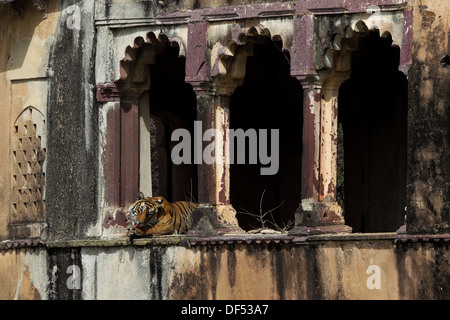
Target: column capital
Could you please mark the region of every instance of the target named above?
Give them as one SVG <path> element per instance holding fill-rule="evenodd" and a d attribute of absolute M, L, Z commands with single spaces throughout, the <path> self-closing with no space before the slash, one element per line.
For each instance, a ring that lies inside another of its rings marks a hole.
<path fill-rule="evenodd" d="M 186 76 L 186 82 L 192 85 L 193 89 L 197 95 L 223 96 L 231 97 L 234 92 L 236 88 L 243 84 L 243 80 L 239 80 L 223 78 L 217 78 L 212 80 L 206 81 L 195 79 L 191 79 Z"/>
<path fill-rule="evenodd" d="M 185 82 L 191 85 L 196 95 L 211 95 L 214 91 L 214 83 L 210 81 L 207 77 L 187 76 L 185 78 Z"/>
<path fill-rule="evenodd" d="M 312 90 L 310 89 L 320 90 L 323 82 L 320 78 L 318 74 L 315 70 L 311 71 L 291 71 L 291 76 L 299 81 L 302 86 L 303 90 Z"/>
<path fill-rule="evenodd" d="M 291 76 L 295 77 L 299 81 L 302 86 L 304 91 L 303 116 L 303 142 L 302 165 L 302 199 L 300 205 L 295 214 L 296 219 L 295 223 L 296 225 L 290 232 L 290 234 L 297 235 L 304 235 L 322 233 L 351 232 L 351 228 L 346 226 L 343 218 L 342 209 L 336 201 L 330 197 L 321 197 L 323 178 L 321 170 L 326 170 L 329 166 L 333 167 L 328 156 L 334 157 L 332 152 L 323 153 L 324 149 L 323 141 L 328 142 L 326 147 L 330 147 L 331 142 L 321 137 L 323 135 L 331 139 L 331 129 L 323 126 L 327 123 L 336 123 L 335 118 L 336 114 L 323 114 L 321 96 L 324 86 L 326 90 L 335 89 L 341 78 L 340 75 L 336 75 L 335 82 L 327 82 L 325 81 L 336 74 L 325 71 L 317 72 L 313 71 L 306 71 L 302 72 L 291 72 Z M 333 112 L 338 109 L 329 108 L 325 108 L 327 112 Z M 325 127 L 329 131 L 323 131 Z M 323 167 L 323 161 L 325 161 L 325 166 Z M 326 154 L 327 158 L 323 157 Z"/>
<path fill-rule="evenodd" d="M 324 90 L 328 91 L 337 98 L 338 94 L 338 91 L 343 82 L 345 82 L 350 76 L 350 72 L 348 71 L 339 71 L 329 70 L 331 71 L 327 71 L 320 73 L 320 77 L 322 82 L 322 86 Z"/>
<path fill-rule="evenodd" d="M 244 81 L 244 79 L 240 79 L 218 78 L 219 79 L 215 79 L 214 83 L 215 89 L 215 95 L 222 96 L 226 96 L 231 97 L 231 95 L 235 92 L 236 88 L 242 85 Z"/>
<path fill-rule="evenodd" d="M 294 228 L 289 231 L 289 234 L 294 235 L 308 235 L 330 233 L 352 233 L 352 228 L 344 223 L 344 220 L 342 214 L 342 208 L 335 202 L 323 202 L 311 201 L 307 199 L 303 199 L 300 208 L 297 209 L 296 216 L 296 224 Z"/>

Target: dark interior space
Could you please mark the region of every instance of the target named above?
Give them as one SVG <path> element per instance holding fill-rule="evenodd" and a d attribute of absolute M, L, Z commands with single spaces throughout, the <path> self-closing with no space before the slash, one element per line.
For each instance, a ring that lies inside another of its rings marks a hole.
<path fill-rule="evenodd" d="M 290 76 L 290 69 L 289 58 L 281 49 L 281 43 L 259 35 L 255 40 L 253 54 L 247 58 L 246 73 L 243 85 L 236 89 L 230 100 L 230 129 L 255 129 L 258 134 L 258 144 L 260 138 L 259 129 L 267 129 L 267 146 L 269 156 L 272 152 L 271 139 L 271 129 L 279 129 L 279 171 L 273 175 L 261 175 L 260 168 L 269 166 L 261 163 L 258 155 L 258 164 L 249 164 L 248 157 L 248 144 L 245 164 L 232 164 L 230 170 L 230 195 L 231 203 L 238 213 L 237 216 L 240 227 L 246 230 L 260 228 L 261 224 L 253 217 L 242 212 L 248 212 L 255 215 L 263 214 L 269 212 L 265 217 L 266 227 L 275 228 L 274 224 L 282 228 L 294 221 L 294 213 L 300 203 L 301 183 L 302 122 L 302 88 L 298 81 Z"/>
<path fill-rule="evenodd" d="M 165 53 L 157 56 L 154 64 L 150 66 L 151 88 L 149 94 L 149 99 L 151 122 L 152 189 L 154 196 L 162 196 L 171 201 L 197 200 L 197 168 L 193 163 L 175 165 L 171 158 L 171 150 L 179 141 L 171 141 L 172 132 L 179 128 L 188 129 L 193 138 L 193 129 L 196 118 L 196 96 L 191 86 L 185 82 L 185 57 L 179 57 L 179 48 L 174 43 L 168 44 Z"/>
<path fill-rule="evenodd" d="M 407 131 L 407 81 L 405 75 L 398 70 L 400 49 L 393 45 L 390 37 L 380 37 L 378 31 L 371 31 L 368 36 L 360 39 L 359 51 L 353 51 L 351 77 L 341 85 L 339 93 L 339 122 L 342 127 L 339 155 L 343 155 L 343 168 L 342 158 L 338 159 L 338 173 L 343 170 L 342 190 L 338 189 L 338 198 L 344 199 L 344 215 L 346 224 L 352 227 L 354 232 L 394 232 L 404 223 L 406 199 Z"/>

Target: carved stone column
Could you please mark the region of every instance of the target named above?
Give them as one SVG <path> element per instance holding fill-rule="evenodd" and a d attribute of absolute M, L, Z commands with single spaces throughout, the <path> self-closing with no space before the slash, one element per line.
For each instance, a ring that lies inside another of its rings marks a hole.
<path fill-rule="evenodd" d="M 236 217 L 236 213 L 230 202 L 230 179 L 228 131 L 229 125 L 229 95 L 225 95 L 223 91 L 218 91 L 214 84 L 207 85 L 203 83 L 201 87 L 196 85 L 194 89 L 197 95 L 197 130 L 201 129 L 202 142 L 194 147 L 194 160 L 198 167 L 198 197 L 199 207 L 195 210 L 192 228 L 187 234 L 193 236 L 207 236 L 240 231 Z"/>
<path fill-rule="evenodd" d="M 194 144 L 194 161 L 198 166 L 198 201 L 200 205 L 195 211 L 193 217 L 193 224 L 188 234 L 192 236 L 205 236 L 240 231 L 237 221 L 235 211 L 230 204 L 229 189 L 229 147 L 226 133 L 229 126 L 229 97 L 236 86 L 232 87 L 224 84 L 219 85 L 209 78 L 206 59 L 207 45 L 207 24 L 203 22 L 188 24 L 188 36 L 186 70 L 185 81 L 192 85 L 197 97 L 197 120 L 201 125 L 201 131 L 202 142 L 198 145 Z M 215 129 L 219 136 L 212 137 L 206 132 L 210 129 Z M 213 156 L 207 151 L 214 145 L 214 152 Z M 203 141 L 204 133 L 206 133 L 206 141 Z M 206 160 L 203 154 L 206 148 Z"/>
<path fill-rule="evenodd" d="M 314 62 L 314 24 L 315 19 L 313 15 L 307 14 L 294 18 L 294 29 L 292 53 L 291 75 L 299 80 L 303 88 L 303 132 L 301 202 L 295 214 L 295 226 L 289 233 L 303 235 L 317 233 L 351 232 L 351 228 L 345 225 L 342 213 L 342 208 L 337 204 L 336 200 L 337 116 L 337 90 L 340 85 L 332 81 L 324 82 L 325 75 L 318 76 Z"/>

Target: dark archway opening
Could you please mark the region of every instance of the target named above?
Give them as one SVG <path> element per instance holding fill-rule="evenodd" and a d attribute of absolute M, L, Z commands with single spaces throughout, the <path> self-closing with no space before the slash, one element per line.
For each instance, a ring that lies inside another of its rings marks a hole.
<path fill-rule="evenodd" d="M 246 145 L 246 164 L 239 164 L 235 163 L 230 166 L 230 200 L 237 212 L 237 217 L 240 227 L 246 230 L 262 227 L 255 218 L 242 212 L 247 212 L 258 215 L 274 209 L 271 213 L 266 215 L 267 227 L 274 228 L 274 224 L 282 228 L 290 223 L 294 224 L 294 214 L 300 201 L 301 189 L 301 165 L 303 113 L 302 109 L 303 101 L 302 87 L 298 81 L 290 76 L 290 67 L 289 58 L 281 49 L 282 43 L 260 35 L 255 41 L 253 49 L 253 55 L 247 58 L 246 69 L 246 74 L 243 85 L 236 89 L 230 100 L 230 129 L 256 130 L 259 145 L 262 136 L 258 130 L 267 130 L 267 147 L 273 161 L 278 161 L 278 171 L 272 175 L 261 175 L 261 168 L 270 166 L 261 163 L 260 155 L 262 151 L 258 144 L 258 159 L 257 164 L 249 164 L 249 145 Z M 279 129 L 278 140 L 272 140 L 271 134 L 273 129 Z M 279 153 L 275 154 L 274 143 L 279 145 Z M 238 149 L 234 147 L 235 161 Z"/>
<path fill-rule="evenodd" d="M 394 232 L 404 223 L 406 199 L 407 107 L 407 80 L 403 73 L 398 71 L 400 50 L 393 45 L 390 37 L 380 37 L 378 31 L 371 31 L 368 36 L 360 39 L 359 51 L 353 52 L 350 79 L 343 83 L 339 92 L 339 121 L 342 126 L 342 130 L 339 154 L 343 154 L 344 188 L 338 198 L 344 198 L 344 215 L 346 224 L 352 227 L 354 232 Z M 342 158 L 338 160 L 338 175 L 340 165 Z"/>
<path fill-rule="evenodd" d="M 173 131 L 180 128 L 187 129 L 193 138 L 194 122 L 196 118 L 196 95 L 191 86 L 185 82 L 185 69 L 186 59 L 179 56 L 179 47 L 169 42 L 164 53 L 156 56 L 155 64 L 150 66 L 150 74 L 151 88 L 149 92 L 149 99 L 151 123 L 150 128 L 151 134 L 152 180 L 152 192 L 154 196 L 162 196 L 171 201 L 197 200 L 197 166 L 191 163 L 174 164 L 171 158 L 171 150 L 178 142 L 171 142 L 171 136 Z"/>

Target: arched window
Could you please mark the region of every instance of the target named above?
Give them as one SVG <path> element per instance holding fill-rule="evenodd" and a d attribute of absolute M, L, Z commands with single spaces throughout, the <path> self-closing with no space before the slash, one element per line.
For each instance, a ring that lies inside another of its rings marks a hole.
<path fill-rule="evenodd" d="M 253 55 L 247 57 L 244 83 L 236 89 L 230 100 L 230 129 L 235 130 L 241 129 L 247 133 L 256 133 L 247 137 L 245 152 L 245 164 L 237 163 L 238 150 L 236 144 L 241 142 L 235 137 L 234 163 L 230 168 L 230 197 L 232 205 L 236 209 L 239 225 L 245 230 L 253 229 L 262 227 L 257 218 L 265 214 L 265 227 L 282 230 L 294 226 L 294 214 L 298 206 L 301 192 L 301 163 L 302 141 L 302 89 L 300 84 L 290 76 L 290 61 L 282 50 L 282 40 L 274 41 L 268 36 L 257 36 L 253 45 Z M 271 164 L 263 164 L 266 151 L 271 160 Z M 265 175 L 260 168 L 271 167 Z M 258 160 L 252 165 L 250 157 Z M 250 152 L 257 153 L 250 156 Z"/>
<path fill-rule="evenodd" d="M 400 49 L 393 45 L 390 36 L 380 37 L 378 30 L 373 30 L 365 37 L 360 38 L 359 49 L 353 52 L 350 78 L 343 83 L 339 91 L 339 121 L 342 126 L 342 139 L 339 146 L 341 150 L 340 168 L 343 172 L 341 196 L 344 200 L 344 213 L 346 224 L 352 227 L 354 232 L 379 232 L 396 231 L 404 222 L 406 200 L 407 94 L 407 81 L 405 75 L 398 70 Z"/>

